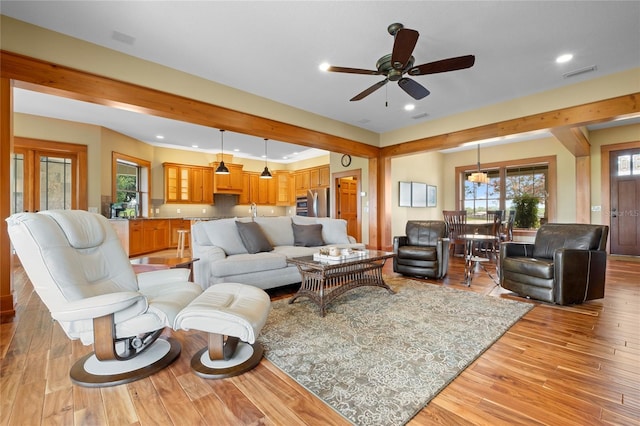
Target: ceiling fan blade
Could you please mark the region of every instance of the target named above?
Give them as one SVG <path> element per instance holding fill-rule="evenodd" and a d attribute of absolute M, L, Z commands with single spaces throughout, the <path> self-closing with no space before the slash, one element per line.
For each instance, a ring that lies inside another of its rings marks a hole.
<path fill-rule="evenodd" d="M 389 79 L 385 79 L 373 85 L 352 98 L 350 101 L 356 101 L 360 100 L 387 84 L 388 80 Z"/>
<path fill-rule="evenodd" d="M 408 74 L 414 76 L 446 72 L 468 68 L 474 65 L 475 59 L 475 55 L 467 55 L 465 56 L 455 57 L 428 63 L 416 66 L 408 70 Z"/>
<path fill-rule="evenodd" d="M 408 94 L 415 99 L 418 100 L 423 98 L 430 94 L 429 90 L 414 80 L 405 77 L 398 80 L 398 85 Z"/>
<path fill-rule="evenodd" d="M 392 52 L 391 63 L 393 68 L 397 70 L 404 69 L 410 58 L 417 42 L 419 35 L 418 31 L 404 28 L 401 28 L 395 35 L 394 44 Z"/>
<path fill-rule="evenodd" d="M 335 66 L 331 66 L 326 70 L 330 72 L 350 73 L 355 74 L 377 75 L 381 74 L 376 70 L 368 70 L 356 68 L 340 67 Z"/>

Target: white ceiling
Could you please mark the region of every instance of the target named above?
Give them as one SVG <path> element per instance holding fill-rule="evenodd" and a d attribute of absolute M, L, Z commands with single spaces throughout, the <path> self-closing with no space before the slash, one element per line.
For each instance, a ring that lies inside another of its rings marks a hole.
<path fill-rule="evenodd" d="M 640 1 L 190 1 L 2 1 L 1 13 L 7 16 L 224 84 L 274 101 L 380 133 L 626 70 L 640 66 Z M 195 143 L 205 150 L 220 150 L 219 134 L 216 130 L 73 101 L 17 89 L 15 111 L 98 124 L 146 142 L 157 143 L 156 134 L 165 134 L 163 143 L 189 148 Z M 430 90 L 430 96 L 416 102 L 393 82 L 356 103 L 348 100 L 383 77 L 375 76 L 319 72 L 318 65 L 325 61 L 337 66 L 373 69 L 378 58 L 391 52 L 393 41 L 386 28 L 395 21 L 421 33 L 413 53 L 416 65 L 450 57 L 472 54 L 477 57 L 473 68 L 413 78 Z M 239 145 L 239 156 L 258 157 L 264 153 L 264 142 L 257 137 L 225 133 L 225 152 Z M 269 141 L 269 161 L 307 149 Z M 596 70 L 566 79 L 562 74 L 596 65 Z M 571 52 L 575 59 L 565 64 L 554 63 L 556 56 Z M 403 110 L 406 103 L 416 104 L 413 112 Z"/>

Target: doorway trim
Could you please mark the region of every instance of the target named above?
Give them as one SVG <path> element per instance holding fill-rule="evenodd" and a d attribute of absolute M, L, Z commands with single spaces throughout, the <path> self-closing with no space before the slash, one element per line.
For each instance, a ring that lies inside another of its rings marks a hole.
<path fill-rule="evenodd" d="M 606 225 L 611 229 L 611 223 L 610 214 L 611 206 L 610 199 L 611 195 L 610 190 L 610 156 L 612 151 L 640 148 L 640 141 L 635 141 L 631 142 L 606 145 L 600 146 L 601 154 L 601 164 L 600 168 L 601 172 L 601 191 L 602 215 L 601 222 Z M 610 239 L 607 239 L 607 245 L 606 249 L 607 253 L 611 254 L 610 249 Z"/>
<path fill-rule="evenodd" d="M 357 198 L 356 196 L 357 204 L 357 234 L 359 235 L 353 236 L 360 242 L 362 238 L 362 203 L 360 194 L 362 190 L 362 169 L 355 169 L 332 173 L 332 182 L 334 190 L 333 215 L 334 219 L 338 217 L 338 211 L 339 197 L 338 184 L 340 178 L 353 177 L 357 180 Z"/>

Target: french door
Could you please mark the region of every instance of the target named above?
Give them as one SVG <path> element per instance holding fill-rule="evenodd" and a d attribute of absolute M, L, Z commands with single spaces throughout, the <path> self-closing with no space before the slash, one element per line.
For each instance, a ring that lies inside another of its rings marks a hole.
<path fill-rule="evenodd" d="M 27 211 L 33 212 L 42 210 L 59 209 L 86 209 L 86 172 L 83 178 L 80 170 L 86 170 L 86 146 L 20 138 L 16 138 L 12 163 L 13 168 L 12 203 L 12 213 Z"/>

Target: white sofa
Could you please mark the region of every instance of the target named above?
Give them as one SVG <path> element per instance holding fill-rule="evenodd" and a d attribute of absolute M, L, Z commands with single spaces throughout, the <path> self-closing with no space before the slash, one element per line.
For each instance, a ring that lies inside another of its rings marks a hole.
<path fill-rule="evenodd" d="M 200 259 L 193 264 L 194 272 L 194 281 L 205 289 L 217 283 L 232 282 L 248 284 L 265 289 L 301 282 L 301 278 L 296 266 L 287 263 L 287 257 L 296 257 L 316 254 L 322 246 L 336 246 L 342 248 L 366 248 L 362 243 L 357 243 L 353 237 L 347 235 L 347 224 L 343 219 L 278 216 L 278 217 L 236 218 L 196 222 L 191 229 L 191 239 L 192 257 Z M 236 221 L 244 223 L 256 222 L 272 248 L 268 247 L 256 253 L 250 253 L 242 239 Z M 317 225 L 321 225 L 322 245 L 318 246 L 312 241 L 313 246 L 294 245 L 298 238 L 297 244 L 306 243 L 301 236 L 308 230 L 318 231 Z M 294 235 L 294 225 L 297 229 Z"/>

